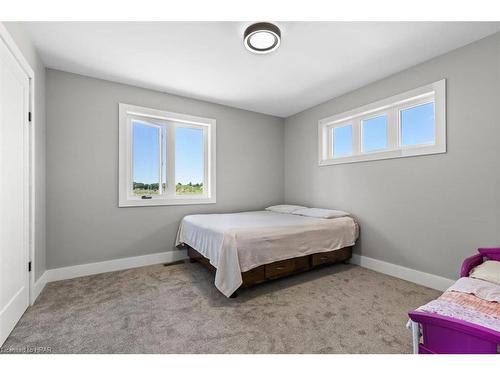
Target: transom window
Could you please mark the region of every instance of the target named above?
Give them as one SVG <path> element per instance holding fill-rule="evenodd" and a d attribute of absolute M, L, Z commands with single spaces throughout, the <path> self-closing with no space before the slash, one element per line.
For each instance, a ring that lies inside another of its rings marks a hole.
<path fill-rule="evenodd" d="M 354 110 L 330 117 L 319 121 L 319 165 L 326 165 L 431 154 L 442 153 L 446 152 L 445 89 L 445 79 L 432 84 L 364 106 Z"/>
<path fill-rule="evenodd" d="M 215 120 L 157 110 L 120 103 L 119 136 L 119 203 L 119 207 L 134 206 L 189 204 L 215 203 Z"/>
<path fill-rule="evenodd" d="M 332 150 L 334 157 L 340 157 L 352 155 L 352 124 L 347 124 L 349 125 L 345 125 L 333 128 L 331 133 L 332 135 L 332 142 L 333 148 Z"/>
<path fill-rule="evenodd" d="M 366 153 L 369 152 L 373 152 L 383 150 L 387 148 L 387 115 L 383 114 L 378 116 L 362 120 L 362 151 Z"/>

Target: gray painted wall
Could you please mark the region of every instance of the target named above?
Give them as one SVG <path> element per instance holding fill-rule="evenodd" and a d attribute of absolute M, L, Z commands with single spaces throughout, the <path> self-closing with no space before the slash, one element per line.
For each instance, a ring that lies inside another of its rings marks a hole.
<path fill-rule="evenodd" d="M 47 71 L 47 269 L 174 250 L 174 241 L 179 222 L 184 215 L 196 213 L 225 212 L 259 209 L 282 202 L 284 193 L 284 123 L 283 119 L 205 102 L 53 70 Z M 118 208 L 118 106 L 120 102 L 217 119 L 217 204 L 207 205 Z"/>
<path fill-rule="evenodd" d="M 285 198 L 287 202 L 340 209 L 352 212 L 360 219 L 361 239 L 355 250 L 359 254 L 449 278 L 456 277 L 462 259 L 480 246 L 500 245 L 500 116 L 498 112 L 500 100 L 500 33 L 419 65 L 292 116 L 285 121 Z M 448 150 L 446 154 L 317 167 L 317 120 L 442 79 L 447 78 L 447 140 Z"/>
<path fill-rule="evenodd" d="M 52 70 L 47 72 L 47 269 L 172 250 L 179 219 L 191 213 L 227 212 L 256 209 L 285 200 L 289 203 L 344 209 L 357 215 L 361 226 L 361 238 L 355 251 L 363 255 L 450 278 L 456 277 L 461 260 L 479 246 L 499 245 L 500 239 L 500 126 L 496 109 L 500 100 L 500 33 L 374 83 L 295 115 L 286 120 L 200 101 Z M 124 102 L 217 119 L 217 205 L 117 208 L 117 102 Z M 317 167 L 317 122 L 321 119 L 443 78 L 447 78 L 447 136 L 448 150 L 447 154 Z"/>
<path fill-rule="evenodd" d="M 35 281 L 42 275 L 46 268 L 46 184 L 45 180 L 46 156 L 45 146 L 46 140 L 45 135 L 46 131 L 45 118 L 45 68 L 30 38 L 19 23 L 13 22 L 4 22 L 4 25 L 7 29 L 35 73 L 35 107 L 33 113 L 35 128 L 35 205 L 35 236 L 34 240 L 35 254 Z"/>

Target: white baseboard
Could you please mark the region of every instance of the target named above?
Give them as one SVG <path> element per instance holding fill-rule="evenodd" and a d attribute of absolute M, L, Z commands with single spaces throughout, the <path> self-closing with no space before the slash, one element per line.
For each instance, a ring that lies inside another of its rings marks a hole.
<path fill-rule="evenodd" d="M 52 269 L 46 270 L 42 275 L 35 283 L 32 299 L 32 303 L 34 302 L 48 282 L 63 280 L 109 272 L 122 270 L 157 264 L 179 261 L 187 258 L 186 251 L 171 251 L 141 256 L 124 258 L 106 261 Z M 443 291 L 453 284 L 454 280 L 423 272 L 357 254 L 353 254 L 351 263 L 379 272 L 431 288 Z"/>
<path fill-rule="evenodd" d="M 46 283 L 49 282 L 63 280 L 109 272 L 122 270 L 157 264 L 174 262 L 187 258 L 186 251 L 174 251 L 151 254 L 142 256 L 123 258 L 100 262 L 58 268 L 46 270 L 44 274 Z"/>
<path fill-rule="evenodd" d="M 34 288 L 32 293 L 31 296 L 31 302 L 30 300 L 31 305 L 34 303 L 44 288 L 47 283 L 47 272 L 45 271 L 38 279 L 34 284 Z"/>
<path fill-rule="evenodd" d="M 453 284 L 456 280 L 449 279 L 439 276 L 408 268 L 394 264 L 357 254 L 352 254 L 351 263 L 366 268 L 411 282 L 441 291 L 445 290 Z"/>

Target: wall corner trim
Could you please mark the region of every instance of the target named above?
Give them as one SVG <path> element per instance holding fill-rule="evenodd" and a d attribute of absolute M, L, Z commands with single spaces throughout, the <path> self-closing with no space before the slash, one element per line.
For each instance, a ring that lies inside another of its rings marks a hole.
<path fill-rule="evenodd" d="M 357 254 L 353 254 L 351 261 L 351 263 L 372 270 L 398 278 L 434 289 L 441 291 L 444 291 L 453 284 L 456 280 L 448 279 L 443 277 L 428 273 L 408 268 L 394 264 Z"/>

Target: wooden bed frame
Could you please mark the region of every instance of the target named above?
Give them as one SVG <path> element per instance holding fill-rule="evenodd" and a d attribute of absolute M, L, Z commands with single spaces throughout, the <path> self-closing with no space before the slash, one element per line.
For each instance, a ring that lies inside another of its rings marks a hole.
<path fill-rule="evenodd" d="M 340 249 L 328 252 L 317 253 L 305 256 L 293 258 L 262 265 L 242 273 L 242 278 L 243 282 L 239 289 L 245 288 L 271 280 L 280 278 L 305 271 L 322 266 L 342 262 L 347 262 L 352 256 L 352 247 L 346 247 Z M 189 258 L 191 263 L 199 262 L 211 271 L 215 272 L 216 268 L 210 264 L 209 260 L 192 247 L 186 245 Z M 230 297 L 232 298 L 236 297 L 236 292 Z"/>

